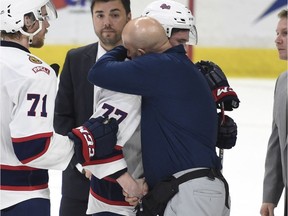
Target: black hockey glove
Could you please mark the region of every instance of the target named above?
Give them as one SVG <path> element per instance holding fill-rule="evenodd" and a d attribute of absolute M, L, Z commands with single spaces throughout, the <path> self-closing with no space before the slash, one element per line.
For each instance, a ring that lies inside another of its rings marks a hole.
<path fill-rule="evenodd" d="M 237 138 L 237 125 L 234 121 L 233 119 L 226 115 L 224 115 L 224 121 L 222 113 L 218 113 L 218 133 L 217 142 L 216 146 L 221 149 L 230 149 L 235 146 Z"/>
<path fill-rule="evenodd" d="M 72 132 L 68 132 L 68 137 L 74 141 L 74 146 L 75 154 L 79 163 L 83 165 L 89 165 L 93 161 L 106 156 L 112 153 L 117 142 L 118 123 L 117 123 L 116 119 L 112 118 L 108 119 L 103 117 L 99 117 L 95 118 L 91 118 L 81 126 L 77 128 L 72 129 Z"/>
<path fill-rule="evenodd" d="M 57 77 L 59 75 L 59 71 L 60 67 L 57 63 L 54 63 L 49 66 L 54 70 L 54 71 Z"/>
<path fill-rule="evenodd" d="M 217 108 L 222 108 L 222 102 L 224 105 L 224 110 L 231 111 L 236 108 L 238 108 L 240 102 L 237 95 L 233 89 L 230 86 L 228 82 L 227 78 L 224 73 L 219 66 L 214 63 L 210 61 L 200 61 L 195 64 L 200 72 L 204 75 L 212 91 L 213 96 L 216 103 Z"/>

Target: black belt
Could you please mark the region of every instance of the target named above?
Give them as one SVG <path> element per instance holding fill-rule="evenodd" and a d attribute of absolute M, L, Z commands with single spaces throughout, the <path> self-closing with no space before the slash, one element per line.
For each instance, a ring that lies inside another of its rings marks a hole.
<path fill-rule="evenodd" d="M 221 180 L 224 184 L 225 190 L 225 204 L 228 209 L 230 209 L 228 200 L 229 196 L 229 188 L 228 184 L 226 180 L 222 174 L 220 170 L 210 169 L 198 169 L 200 170 L 196 170 L 186 173 L 179 177 L 172 180 L 173 184 L 175 185 L 179 185 L 190 180 L 198 178 L 207 177 L 211 180 L 215 180 L 215 178 L 217 178 Z"/>

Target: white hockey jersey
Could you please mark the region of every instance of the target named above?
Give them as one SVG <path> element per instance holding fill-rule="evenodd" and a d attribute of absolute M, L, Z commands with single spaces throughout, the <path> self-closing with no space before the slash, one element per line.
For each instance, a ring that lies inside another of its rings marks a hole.
<path fill-rule="evenodd" d="M 49 198 L 48 179 L 48 169 L 53 169 L 64 170 L 68 165 L 74 153 L 73 146 L 73 142 L 67 137 L 55 133 L 53 127 L 54 106 L 57 87 L 57 78 L 53 69 L 43 61 L 30 53 L 27 49 L 15 43 L 11 42 L 1 41 L 0 54 L 0 111 L 1 157 L 0 161 L 1 169 L 1 201 L 0 208 L 3 209 L 16 204 L 22 201 L 33 198 Z"/>
<path fill-rule="evenodd" d="M 109 111 L 109 116 L 118 119 L 119 123 L 119 128 L 117 136 L 117 145 L 122 149 L 124 154 L 122 158 L 117 157 L 106 160 L 96 165 L 85 167 L 91 171 L 96 178 L 91 178 L 91 186 L 87 214 L 94 214 L 103 211 L 108 211 L 124 215 L 135 215 L 134 208 L 127 203 L 119 200 L 124 200 L 124 196 L 122 194 L 122 189 L 115 180 L 113 185 L 113 179 L 106 177 L 118 171 L 128 167 L 128 172 L 137 179 L 143 172 L 141 152 L 140 133 L 139 122 L 140 124 L 140 117 L 141 97 L 138 96 L 125 94 L 111 91 L 97 87 L 96 90 L 98 100 L 96 111 L 93 115 L 94 118 L 100 115 L 106 115 Z M 110 194 L 109 200 L 106 195 Z M 98 187 L 104 187 L 100 190 Z M 131 138 L 133 134 L 134 138 Z"/>
<path fill-rule="evenodd" d="M 136 95 L 125 94 L 108 90 L 95 86 L 94 90 L 95 100 L 94 102 L 95 112 L 91 117 L 106 116 L 116 118 L 119 124 L 119 128 L 117 136 L 117 146 L 122 150 L 124 155 L 120 157 L 111 158 L 96 165 L 84 167 L 91 171 L 96 178 L 92 177 L 87 214 L 94 214 L 103 211 L 108 211 L 123 215 L 131 216 L 135 215 L 134 207 L 124 201 L 124 197 L 122 193 L 122 189 L 115 180 L 108 177 L 106 177 L 124 168 L 128 168 L 128 172 L 135 178 L 138 178 L 143 175 L 143 171 L 141 151 L 140 132 L 141 106 L 141 97 Z M 98 57 L 100 57 L 104 49 L 98 46 Z"/>
<path fill-rule="evenodd" d="M 92 117 L 104 116 L 108 116 L 117 119 L 119 126 L 117 137 L 117 148 L 122 149 L 126 143 L 132 136 L 134 134 L 140 123 L 141 97 L 134 95 L 125 94 L 111 91 L 97 87 L 95 89 L 97 100 L 96 110 Z M 126 161 L 122 157 L 121 159 L 117 158 L 115 159 L 111 158 L 111 159 L 103 162 L 96 165 L 89 166 L 85 166 L 85 168 L 91 171 L 96 177 L 100 179 L 104 177 L 112 174 L 118 171 L 127 167 Z"/>

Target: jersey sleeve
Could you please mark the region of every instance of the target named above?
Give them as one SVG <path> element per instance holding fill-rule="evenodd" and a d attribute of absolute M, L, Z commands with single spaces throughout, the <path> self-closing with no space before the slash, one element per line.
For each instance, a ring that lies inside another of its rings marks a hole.
<path fill-rule="evenodd" d="M 132 136 L 136 130 L 140 123 L 141 100 L 140 96 L 133 95 L 110 91 L 105 89 L 101 89 L 98 102 L 97 103 L 96 110 L 92 117 L 103 116 L 107 116 L 112 117 L 117 119 L 119 126 L 117 137 L 117 144 L 116 148 L 120 150 L 117 158 L 114 154 L 114 156 L 101 161 L 96 165 L 84 167 L 91 171 L 97 178 L 102 178 L 127 168 L 127 164 L 124 158 L 123 154 L 122 149 L 127 142 Z"/>
<path fill-rule="evenodd" d="M 45 169 L 55 169 L 64 170 L 68 165 L 74 153 L 73 146 L 73 142 L 68 138 L 55 133 L 53 127 L 54 106 L 57 87 L 57 79 L 53 69 L 44 63 L 37 66 L 33 65 L 26 68 L 26 70 L 32 70 L 32 73 L 24 75 L 12 80 L 7 86 L 7 90 L 13 103 L 13 108 L 10 125 L 9 124 L 14 151 L 19 161 L 27 166 Z"/>

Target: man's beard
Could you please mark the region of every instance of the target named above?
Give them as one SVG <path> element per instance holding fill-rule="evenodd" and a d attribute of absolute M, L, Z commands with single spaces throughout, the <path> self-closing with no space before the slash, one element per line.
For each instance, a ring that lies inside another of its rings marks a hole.
<path fill-rule="evenodd" d="M 121 43 L 121 36 L 116 34 L 116 35 L 111 36 L 113 37 L 107 37 L 106 35 L 104 38 L 102 34 L 100 39 L 103 44 L 111 46 L 115 46 L 119 44 L 120 41 Z"/>
<path fill-rule="evenodd" d="M 30 43 L 30 47 L 36 48 L 40 48 L 43 47 L 44 43 L 44 39 L 42 39 L 35 37 L 37 38 L 33 38 L 32 43 L 31 45 Z"/>

